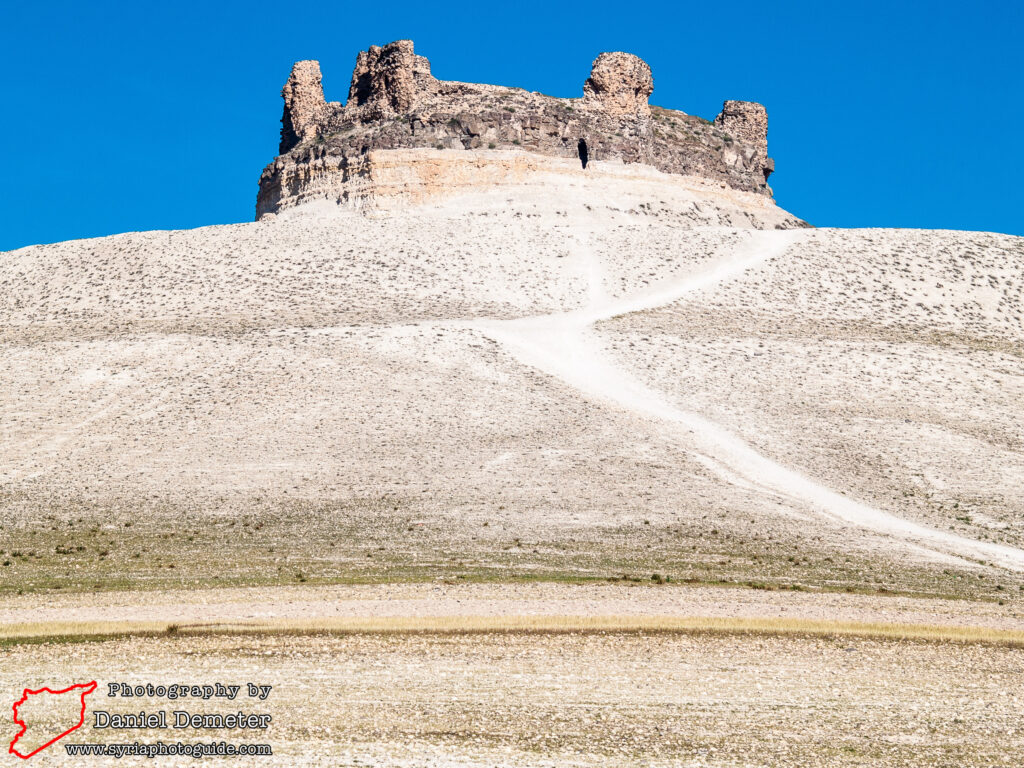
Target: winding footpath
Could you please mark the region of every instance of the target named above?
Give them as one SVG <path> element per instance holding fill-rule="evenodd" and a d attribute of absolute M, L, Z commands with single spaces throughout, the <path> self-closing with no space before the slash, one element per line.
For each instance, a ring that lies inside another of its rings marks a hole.
<path fill-rule="evenodd" d="M 683 410 L 610 360 L 593 328 L 594 323 L 617 316 L 672 304 L 780 255 L 803 234 L 791 231 L 755 231 L 744 245 L 726 257 L 714 261 L 699 271 L 619 299 L 606 296 L 599 260 L 580 240 L 578 255 L 585 261 L 591 296 L 585 309 L 510 320 L 479 320 L 470 324 L 514 354 L 519 361 L 557 378 L 584 394 L 683 430 L 690 443 L 696 446 L 696 458 L 728 481 L 785 498 L 835 520 L 900 540 L 907 548 L 925 550 L 932 558 L 954 562 L 961 558 L 984 562 L 1015 571 L 1024 571 L 1024 551 L 1004 545 L 979 541 L 918 524 L 849 498 L 761 454 L 732 432 L 698 413 Z"/>

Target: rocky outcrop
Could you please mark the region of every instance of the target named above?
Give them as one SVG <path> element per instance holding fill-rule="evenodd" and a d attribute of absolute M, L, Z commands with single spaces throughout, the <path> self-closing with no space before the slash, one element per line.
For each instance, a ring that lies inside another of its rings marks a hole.
<path fill-rule="evenodd" d="M 410 111 L 420 94 L 427 94 L 436 90 L 436 81 L 431 75 L 429 61 L 424 57 L 415 55 L 412 40 L 400 40 L 382 47 L 372 46 L 367 50 L 359 52 L 350 85 L 348 106 L 360 109 L 363 120 L 384 119 Z"/>
<path fill-rule="evenodd" d="M 725 132 L 730 144 L 739 144 L 746 153 L 753 149 L 753 154 L 746 158 L 746 162 L 761 166 L 766 181 L 774 169 L 774 161 L 767 156 L 767 112 L 764 106 L 756 102 L 734 101 L 724 101 L 722 112 L 715 118 L 714 124 Z M 736 160 L 739 156 L 735 147 L 727 155 L 727 160 Z"/>
<path fill-rule="evenodd" d="M 340 201 L 352 199 L 345 187 L 353 178 L 345 169 L 362 168 L 367 153 L 380 150 L 516 151 L 577 160 L 583 168 L 595 169 L 594 163 L 642 163 L 665 173 L 698 176 L 734 189 L 772 196 L 766 180 L 774 165 L 767 155 L 767 116 L 761 104 L 728 101 L 714 124 L 680 111 L 651 106 L 648 101 L 654 87 L 650 67 L 638 57 L 620 51 L 598 55 L 584 84 L 582 98 L 560 99 L 515 88 L 437 80 L 432 76 L 429 60 L 415 53 L 412 41 L 402 40 L 358 53 L 346 104 L 324 101 L 318 62 L 297 62 L 282 93 L 285 99 L 280 155 L 262 171 L 256 216 L 276 211 L 312 196 Z"/>
<path fill-rule="evenodd" d="M 328 154 L 311 163 L 292 163 L 279 168 L 272 179 L 281 186 L 267 189 L 268 199 L 275 200 L 275 208 L 260 212 L 265 217 L 310 203 L 327 201 L 350 210 L 393 210 L 426 203 L 443 205 L 458 196 L 458 205 L 505 207 L 512 199 L 523 205 L 527 199 L 579 201 L 614 211 L 639 204 L 650 215 L 672 215 L 680 226 L 725 226 L 767 228 L 801 227 L 803 223 L 774 204 L 768 196 L 735 190 L 721 183 L 695 176 L 671 176 L 644 164 L 604 163 L 584 169 L 577 160 L 521 151 L 491 150 L 457 152 L 432 149 L 373 150 L 356 158 Z M 644 207 L 655 201 L 660 214 Z"/>
<path fill-rule="evenodd" d="M 326 108 L 322 86 L 322 80 L 319 62 L 311 60 L 295 62 L 290 76 L 282 90 L 282 96 L 284 100 L 280 148 L 282 154 L 303 141 L 316 135 Z"/>
<path fill-rule="evenodd" d="M 601 53 L 593 63 L 591 74 L 584 84 L 584 103 L 589 106 L 597 106 L 612 115 L 621 116 L 646 116 L 650 114 L 648 99 L 653 91 L 653 77 L 649 65 L 637 56 L 621 52 Z"/>

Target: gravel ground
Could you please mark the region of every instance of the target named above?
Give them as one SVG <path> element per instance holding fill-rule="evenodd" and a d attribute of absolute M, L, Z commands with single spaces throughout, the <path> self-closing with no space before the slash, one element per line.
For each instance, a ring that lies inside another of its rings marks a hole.
<path fill-rule="evenodd" d="M 399 584 L 377 585 L 219 589 L 192 591 L 114 592 L 46 596 L 11 596 L 0 609 L 0 624 L 63 621 L 161 621 L 185 623 L 258 619 L 309 619 L 341 617 L 542 616 L 647 616 L 784 618 L 993 628 L 998 629 L 1024 629 L 1024 604 L 870 595 L 757 590 L 737 588 L 639 585 L 489 584 Z"/>
<path fill-rule="evenodd" d="M 261 736 L 222 735 L 229 741 L 249 740 L 272 744 L 274 756 L 233 762 L 272 766 L 649 766 L 1019 766 L 1024 756 L 1023 651 L 974 645 L 819 639 L 616 634 L 598 635 L 482 635 L 467 636 L 221 637 L 128 640 L 78 645 L 29 645 L 0 650 L 0 690 L 5 700 L 18 695 L 22 685 L 82 679 L 144 683 L 262 683 L 276 686 L 265 703 L 172 704 L 151 699 L 108 699 L 101 690 L 89 704 L 118 712 L 183 708 L 206 712 L 257 711 L 274 715 L 270 728 Z M 67 742 L 118 740 L 87 725 Z M 51 749 L 33 759 L 40 765 L 63 763 L 67 758 Z M 120 740 L 148 742 L 168 735 L 142 730 Z M 190 742 L 211 735 L 173 731 L 173 737 Z M 95 765 L 150 763 L 91 758 Z M 163 757 L 159 765 L 195 765 Z"/>

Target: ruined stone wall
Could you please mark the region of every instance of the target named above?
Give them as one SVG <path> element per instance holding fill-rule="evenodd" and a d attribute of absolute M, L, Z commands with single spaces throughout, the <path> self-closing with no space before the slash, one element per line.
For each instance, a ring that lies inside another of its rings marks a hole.
<path fill-rule="evenodd" d="M 282 154 L 303 141 L 314 137 L 327 116 L 320 69 L 318 61 L 296 61 L 289 78 L 282 90 L 282 97 L 285 103 L 282 121 L 281 138 L 279 150 Z"/>
<path fill-rule="evenodd" d="M 559 99 L 520 89 L 438 80 L 432 76 L 429 60 L 414 53 L 412 41 L 404 40 L 358 53 L 345 105 L 324 101 L 319 63 L 306 60 L 295 65 L 282 93 L 285 100 L 279 157 L 262 171 L 256 215 L 276 211 L 287 196 L 302 195 L 303 186 L 315 178 L 319 193 L 338 185 L 338 200 L 344 199 L 345 172 L 325 181 L 332 169 L 356 168 L 370 151 L 395 149 L 496 150 L 526 151 L 554 157 L 586 157 L 592 162 L 644 163 L 664 172 L 705 177 L 735 189 L 772 195 L 766 181 L 774 166 L 767 154 L 767 117 L 763 105 L 729 100 L 714 123 L 674 110 L 649 105 L 654 83 L 650 67 L 638 57 L 622 52 L 602 53 L 594 62 L 580 99 Z"/>
<path fill-rule="evenodd" d="M 730 134 L 734 138 L 755 148 L 760 153 L 767 156 L 767 113 L 763 105 L 754 102 L 732 101 L 725 101 L 721 112 L 715 119 L 715 124 Z"/>

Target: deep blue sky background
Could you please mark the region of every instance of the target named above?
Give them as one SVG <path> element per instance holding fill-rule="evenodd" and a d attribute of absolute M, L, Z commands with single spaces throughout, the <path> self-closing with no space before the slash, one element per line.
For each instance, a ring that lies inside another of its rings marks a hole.
<path fill-rule="evenodd" d="M 187 227 L 252 220 L 259 172 L 276 154 L 281 106 L 279 91 L 295 59 L 320 59 L 328 100 L 344 100 L 356 53 L 369 45 L 410 37 L 440 78 L 513 85 L 558 96 L 579 96 L 593 58 L 603 50 L 626 50 L 647 59 L 656 77 L 652 102 L 713 119 L 725 98 L 764 102 L 770 115 L 769 147 L 778 167 L 771 181 L 780 205 L 819 226 L 884 226 L 972 229 L 1024 234 L 1024 11 L 1019 0 L 958 2 L 732 0 L 726 3 L 551 2 L 532 4 L 358 2 L 302 3 L 262 2 L 0 2 L 0 64 L 4 101 L 0 133 L 4 154 L 0 202 L 0 249 L 135 230 Z"/>

